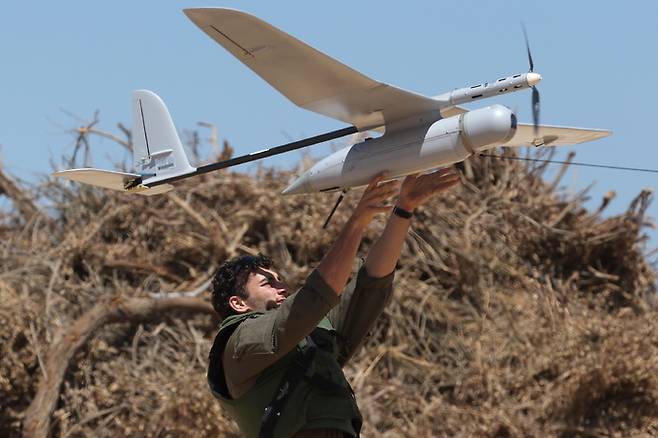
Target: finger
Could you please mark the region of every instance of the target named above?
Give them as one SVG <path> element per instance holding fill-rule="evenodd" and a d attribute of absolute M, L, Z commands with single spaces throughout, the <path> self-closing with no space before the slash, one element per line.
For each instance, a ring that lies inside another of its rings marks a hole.
<path fill-rule="evenodd" d="M 446 177 L 452 175 L 458 175 L 458 171 L 455 169 L 451 167 L 452 168 L 441 169 L 441 170 L 434 173 L 435 176 L 439 178 L 444 177 Z"/>
<path fill-rule="evenodd" d="M 457 185 L 462 181 L 459 179 L 450 180 L 444 181 L 438 184 L 423 191 L 417 195 L 418 197 L 419 204 L 423 204 L 428 199 L 435 195 L 448 190 Z"/>
<path fill-rule="evenodd" d="M 424 181 L 431 180 L 439 180 L 447 178 L 450 178 L 454 176 L 458 176 L 458 174 L 454 169 L 450 168 L 451 169 L 443 169 L 439 171 L 430 174 L 424 175 L 423 174 L 423 179 Z"/>
<path fill-rule="evenodd" d="M 419 181 L 421 185 L 428 184 L 433 184 L 438 181 L 442 181 L 451 179 L 455 178 L 459 178 L 459 174 L 450 169 L 445 172 L 438 171 L 431 174 L 423 175 Z"/>
<path fill-rule="evenodd" d="M 447 175 L 440 178 L 433 179 L 426 182 L 429 187 L 436 186 L 446 183 L 449 183 L 455 181 L 460 181 L 461 179 L 459 175 L 455 174 L 450 174 L 452 175 Z"/>
<path fill-rule="evenodd" d="M 383 183 L 379 183 L 377 187 L 373 189 L 373 191 L 382 190 L 382 191 L 389 190 L 399 189 L 399 187 L 401 183 L 399 180 L 391 180 Z"/>
<path fill-rule="evenodd" d="M 363 205 L 367 207 L 381 205 L 385 203 L 390 202 L 396 195 L 395 191 L 394 193 L 387 193 L 381 196 L 374 197 L 365 201 Z"/>
<path fill-rule="evenodd" d="M 434 173 L 442 175 L 446 175 L 451 173 L 455 173 L 455 169 L 453 166 L 445 168 L 441 169 L 440 169 Z"/>
<path fill-rule="evenodd" d="M 433 187 L 432 193 L 437 193 L 448 189 L 460 183 L 460 179 L 453 179 L 449 180 L 443 181 L 442 182 L 438 184 Z"/>
<path fill-rule="evenodd" d="M 386 184 L 378 187 L 370 192 L 365 194 L 363 198 L 364 201 L 369 203 L 374 201 L 383 199 L 394 195 L 399 192 L 399 184 Z"/>
<path fill-rule="evenodd" d="M 427 197 L 445 190 L 461 182 L 459 175 L 451 175 L 440 178 L 426 179 L 420 185 L 419 183 L 414 191 L 415 196 L 426 199 Z"/>
<path fill-rule="evenodd" d="M 457 173 L 447 173 L 449 174 L 442 175 L 436 178 L 434 178 L 434 181 L 442 181 L 455 179 L 459 179 L 460 177 L 461 176 Z"/>
<path fill-rule="evenodd" d="M 379 195 L 377 194 L 392 191 L 398 191 L 400 186 L 400 181 L 389 181 L 385 183 L 380 183 L 379 185 L 368 190 L 363 195 L 364 199 L 369 197 Z"/>
<path fill-rule="evenodd" d="M 386 175 L 388 171 L 381 171 L 372 178 L 367 187 L 366 190 L 371 190 L 376 187 L 377 187 L 379 182 L 381 182 Z"/>

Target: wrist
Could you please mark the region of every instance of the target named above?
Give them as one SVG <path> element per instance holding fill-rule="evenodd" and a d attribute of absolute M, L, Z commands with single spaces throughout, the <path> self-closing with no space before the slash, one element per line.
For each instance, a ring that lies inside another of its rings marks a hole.
<path fill-rule="evenodd" d="M 408 210 L 398 205 L 394 207 L 393 211 L 393 215 L 405 220 L 409 220 L 413 218 L 414 213 L 413 210 Z"/>
<path fill-rule="evenodd" d="M 413 213 L 415 209 L 417 206 L 414 204 L 408 201 L 399 200 L 396 204 L 396 207 L 398 207 L 405 210 Z"/>
<path fill-rule="evenodd" d="M 369 223 L 365 223 L 354 216 L 351 216 L 348 220 L 344 227 L 345 231 L 356 233 L 363 233 L 367 227 Z"/>

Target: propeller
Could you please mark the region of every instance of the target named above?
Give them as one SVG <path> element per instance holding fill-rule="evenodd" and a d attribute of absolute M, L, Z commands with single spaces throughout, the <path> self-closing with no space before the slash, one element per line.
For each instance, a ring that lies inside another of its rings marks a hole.
<path fill-rule="evenodd" d="M 536 137 L 538 134 L 539 121 L 540 109 L 540 98 L 539 93 L 535 85 L 532 85 L 532 109 L 533 119 L 534 133 Z M 534 73 L 534 65 L 529 44 L 527 33 L 525 26 L 522 23 L 522 25 L 528 57 L 529 65 L 529 73 Z M 541 79 L 540 75 L 537 79 Z"/>

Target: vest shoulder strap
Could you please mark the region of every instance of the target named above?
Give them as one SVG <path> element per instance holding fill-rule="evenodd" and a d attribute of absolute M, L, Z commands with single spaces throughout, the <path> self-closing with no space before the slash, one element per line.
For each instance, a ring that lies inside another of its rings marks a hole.
<path fill-rule="evenodd" d="M 327 393 L 332 393 L 345 397 L 355 397 L 350 387 L 346 388 L 334 381 L 317 374 L 315 370 L 314 361 L 318 350 L 335 351 L 331 339 L 329 330 L 318 326 L 310 335 L 305 337 L 306 345 L 299 350 L 296 356 L 285 371 L 278 388 L 269 404 L 265 409 L 262 417 L 259 438 L 274 438 L 274 431 L 288 400 L 294 392 L 300 382 L 304 380 Z M 318 345 L 318 340 L 329 343 L 324 345 Z"/>
<path fill-rule="evenodd" d="M 258 316 L 260 312 L 250 312 L 237 315 L 232 315 L 224 319 L 220 325 L 219 331 L 215 338 L 209 354 L 209 362 L 207 376 L 208 383 L 213 394 L 217 397 L 227 400 L 231 400 L 224 374 L 222 356 L 227 343 L 230 337 L 240 324 L 249 318 Z"/>

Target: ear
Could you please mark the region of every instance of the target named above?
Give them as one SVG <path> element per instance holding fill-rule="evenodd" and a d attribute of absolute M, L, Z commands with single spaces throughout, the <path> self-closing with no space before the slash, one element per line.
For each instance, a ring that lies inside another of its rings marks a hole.
<path fill-rule="evenodd" d="M 250 308 L 246 303 L 244 299 L 238 296 L 234 295 L 233 295 L 229 297 L 228 302 L 229 306 L 234 310 L 239 313 L 243 313 L 249 310 L 251 310 Z"/>

